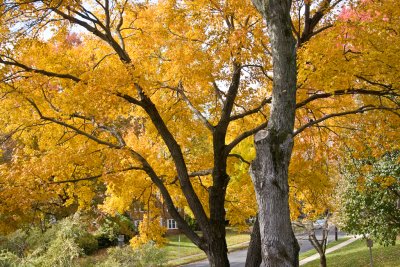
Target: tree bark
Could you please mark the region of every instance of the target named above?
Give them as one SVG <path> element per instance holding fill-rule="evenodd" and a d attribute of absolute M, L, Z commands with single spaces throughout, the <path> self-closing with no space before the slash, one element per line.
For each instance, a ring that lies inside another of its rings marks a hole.
<path fill-rule="evenodd" d="M 320 267 L 327 267 L 327 263 L 325 254 L 320 254 Z"/>
<path fill-rule="evenodd" d="M 225 236 L 225 225 L 219 225 L 219 227 L 215 227 L 215 228 L 211 237 L 208 237 L 208 243 L 207 241 L 209 248 L 207 252 L 206 252 L 209 263 L 211 267 L 228 267 L 230 266 L 229 261 L 227 255 L 228 251 L 227 250 L 227 246 Z"/>
<path fill-rule="evenodd" d="M 246 259 L 245 267 L 258 267 L 260 266 L 262 262 L 261 251 L 261 240 L 259 222 L 258 216 L 257 214 L 256 220 L 254 224 L 248 249 Z"/>
<path fill-rule="evenodd" d="M 267 21 L 268 30 L 273 58 L 273 73 L 274 77 L 270 118 L 268 122 L 267 130 L 260 131 L 255 136 L 256 157 L 251 166 L 250 171 L 255 188 L 256 196 L 259 209 L 259 215 L 262 255 L 263 260 L 265 265 L 274 267 L 281 266 L 299 266 L 298 258 L 299 246 L 293 232 L 291 225 L 288 196 L 289 189 L 288 182 L 288 169 L 292 152 L 293 142 L 293 135 L 296 101 L 296 81 L 297 77 L 296 62 L 296 42 L 292 34 L 290 12 L 291 0 L 253 0 L 253 3 Z"/>

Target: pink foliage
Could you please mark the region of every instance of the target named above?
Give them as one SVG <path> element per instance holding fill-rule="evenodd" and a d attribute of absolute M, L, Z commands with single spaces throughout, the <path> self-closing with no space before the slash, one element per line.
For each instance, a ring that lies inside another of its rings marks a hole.
<path fill-rule="evenodd" d="M 82 43 L 81 39 L 80 39 L 78 34 L 73 32 L 74 33 L 69 33 L 66 38 L 66 42 L 70 45 L 73 46 L 77 46 L 81 44 Z"/>

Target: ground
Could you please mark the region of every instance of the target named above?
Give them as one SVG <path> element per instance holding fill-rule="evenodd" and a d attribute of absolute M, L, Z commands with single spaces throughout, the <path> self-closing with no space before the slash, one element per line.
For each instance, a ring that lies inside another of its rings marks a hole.
<path fill-rule="evenodd" d="M 333 252 L 327 255 L 327 262 L 329 267 L 344 267 L 348 266 L 355 267 L 365 267 L 370 266 L 370 259 L 369 250 L 366 244 L 365 240 L 360 240 L 356 241 L 345 247 L 339 250 Z M 372 249 L 373 255 L 373 262 L 375 267 L 393 267 L 400 266 L 400 239 L 395 246 L 384 247 L 375 243 Z M 306 267 L 315 267 L 319 266 L 319 261 L 317 260 L 304 265 Z"/>

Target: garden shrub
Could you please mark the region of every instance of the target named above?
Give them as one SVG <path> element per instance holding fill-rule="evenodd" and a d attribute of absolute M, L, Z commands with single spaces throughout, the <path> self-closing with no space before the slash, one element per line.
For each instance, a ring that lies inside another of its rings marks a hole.
<path fill-rule="evenodd" d="M 28 234 L 23 230 L 20 229 L 0 239 L 0 250 L 6 250 L 12 253 L 17 255 L 18 257 L 22 257 L 24 254 L 28 246 Z"/>
<path fill-rule="evenodd" d="M 80 236 L 81 237 L 76 238 L 76 242 L 80 248 L 82 248 L 85 254 L 88 255 L 92 254 L 93 253 L 98 250 L 99 246 L 96 237 L 89 233 L 85 233 Z"/>
<path fill-rule="evenodd" d="M 122 248 L 117 247 L 109 249 L 108 252 L 109 255 L 106 261 L 105 261 L 99 266 L 104 267 L 123 267 L 127 266 L 138 267 L 151 267 L 164 266 L 166 262 L 166 251 L 155 246 L 154 242 L 150 242 L 143 245 L 136 249 L 126 246 Z"/>

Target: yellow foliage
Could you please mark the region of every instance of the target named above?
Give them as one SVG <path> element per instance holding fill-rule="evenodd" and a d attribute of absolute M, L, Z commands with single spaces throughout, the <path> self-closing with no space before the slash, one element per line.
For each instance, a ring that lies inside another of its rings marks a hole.
<path fill-rule="evenodd" d="M 151 241 L 152 241 L 158 246 L 163 246 L 167 241 L 164 236 L 166 232 L 166 228 L 160 224 L 160 216 L 152 216 L 147 214 L 143 216 L 143 220 L 139 224 L 138 229 L 140 234 L 136 236 L 130 240 L 130 244 L 134 249 L 139 247 Z"/>

